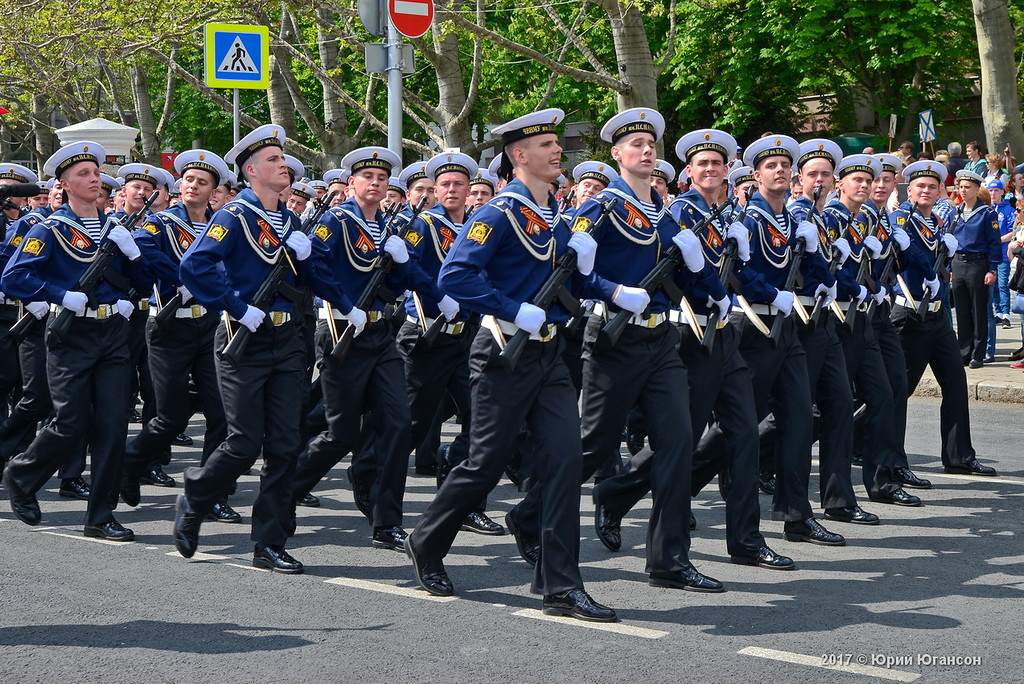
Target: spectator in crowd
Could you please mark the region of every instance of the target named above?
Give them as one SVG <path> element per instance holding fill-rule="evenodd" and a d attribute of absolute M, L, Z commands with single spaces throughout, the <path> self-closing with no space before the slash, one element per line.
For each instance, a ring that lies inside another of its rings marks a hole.
<path fill-rule="evenodd" d="M 1024 196 L 1024 173 L 1019 172 L 1015 172 L 1012 177 L 1011 181 L 1006 188 L 1005 198 L 1009 203 L 1015 207 L 1021 197 Z"/>
<path fill-rule="evenodd" d="M 956 172 L 963 169 L 966 163 L 962 156 L 962 147 L 960 143 L 954 141 L 947 144 L 947 150 L 949 157 L 949 162 L 947 166 L 951 176 L 955 176 Z"/>
<path fill-rule="evenodd" d="M 904 141 L 899 146 L 895 154 L 898 157 L 903 161 L 904 165 L 914 161 L 913 144 L 909 141 Z"/>
<path fill-rule="evenodd" d="M 1009 181 L 1009 175 L 1003 165 L 1003 159 L 999 154 L 991 153 L 985 156 L 986 164 L 986 169 L 983 174 L 986 186 L 987 187 L 992 181 L 996 180 L 1001 181 L 1004 187 Z"/>
<path fill-rule="evenodd" d="M 1010 272 L 1014 273 L 1024 256 L 1024 201 L 1015 210 L 1014 234 L 1012 240 L 1008 243 L 1007 252 L 1010 258 Z M 1010 367 L 1024 370 L 1024 313 L 1020 313 L 1021 347 L 1009 357 L 1016 360 Z M 1024 292 L 1017 290 L 1012 295 L 1015 305 L 1019 297 L 1024 297 Z"/>
<path fill-rule="evenodd" d="M 966 149 L 968 158 L 968 162 L 965 164 L 964 169 L 978 174 L 984 177 L 987 171 L 987 162 L 982 156 L 980 146 L 977 141 L 972 141 L 967 144 Z"/>
<path fill-rule="evenodd" d="M 1004 246 L 1001 250 L 1002 258 L 997 270 L 997 281 L 990 291 L 990 295 L 994 316 L 1002 328 L 1007 329 L 1011 328 L 1010 319 L 1010 297 L 1009 290 L 1010 260 L 1006 246 L 1012 239 L 1015 228 L 1016 214 L 1013 208 L 1006 199 L 1003 181 L 993 180 L 987 184 L 993 207 L 996 211 L 998 219 L 1001 242 Z M 994 328 L 990 333 L 990 349 L 994 342 Z"/>
<path fill-rule="evenodd" d="M 862 153 L 865 154 L 873 155 L 875 152 L 874 148 L 870 146 L 863 148 Z"/>
<path fill-rule="evenodd" d="M 950 167 L 950 155 L 944 150 L 939 150 L 935 155 L 935 160 L 943 164 L 947 170 L 947 176 L 942 184 L 940 190 L 943 190 L 953 185 L 954 181 L 954 174 Z M 944 196 L 949 193 L 943 193 Z"/>

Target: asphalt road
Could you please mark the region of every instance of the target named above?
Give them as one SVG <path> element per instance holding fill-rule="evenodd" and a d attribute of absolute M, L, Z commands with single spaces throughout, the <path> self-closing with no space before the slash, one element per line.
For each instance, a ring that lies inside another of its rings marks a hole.
<path fill-rule="evenodd" d="M 645 501 L 624 522 L 623 553 L 609 554 L 594 536 L 589 483 L 583 490 L 582 565 L 589 592 L 621 613 L 621 623 L 599 627 L 567 619 L 540 619 L 540 598 L 528 594 L 529 572 L 510 538 L 460 534 L 446 564 L 457 591 L 456 599 L 432 599 L 416 587 L 405 555 L 369 548 L 369 528 L 355 508 L 341 467 L 315 491 L 325 502 L 321 509 L 299 509 L 299 533 L 288 548 L 307 566 L 305 576 L 285 576 L 252 569 L 248 525 L 204 524 L 200 555 L 189 562 L 175 554 L 170 536 L 175 490 L 143 486 L 143 506 L 118 513 L 122 522 L 135 530 L 139 541 L 119 546 L 81 537 L 84 503 L 58 499 L 55 482 L 40 494 L 44 523 L 32 529 L 13 518 L 3 492 L 0 529 L 4 543 L 0 559 L 0 673 L 7 682 L 97 681 L 582 682 L 778 681 L 847 682 L 894 681 L 1021 682 L 1020 634 L 1024 623 L 1024 513 L 1024 459 L 1020 446 L 1020 406 L 974 402 L 974 442 L 982 461 L 1000 469 L 996 479 L 942 475 L 938 457 L 938 401 L 914 398 L 911 404 L 909 451 L 916 471 L 936 483 L 919 509 L 863 504 L 884 519 L 876 528 L 827 523 L 848 536 L 847 547 L 826 548 L 783 541 L 780 523 L 762 519 L 769 545 L 797 560 L 796 572 L 779 572 L 730 564 L 724 547 L 724 505 L 713 485 L 694 502 L 699 525 L 690 556 L 700 570 L 727 583 L 727 593 L 707 595 L 648 587 L 644 570 Z M 410 530 L 434 491 L 431 479 L 409 477 L 406 524 Z M 492 517 L 500 521 L 518 493 L 505 481 L 488 501 Z M 232 503 L 248 518 L 258 478 L 245 476 Z M 182 450 L 168 470 L 175 477 L 196 458 L 196 449 Z"/>

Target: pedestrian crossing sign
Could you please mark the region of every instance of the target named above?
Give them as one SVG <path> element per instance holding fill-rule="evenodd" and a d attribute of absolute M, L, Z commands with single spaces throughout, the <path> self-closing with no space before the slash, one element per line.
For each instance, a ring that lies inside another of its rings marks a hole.
<path fill-rule="evenodd" d="M 269 88 L 269 29 L 264 26 L 220 24 L 205 24 L 205 64 L 206 86 L 217 88 L 264 89 Z"/>

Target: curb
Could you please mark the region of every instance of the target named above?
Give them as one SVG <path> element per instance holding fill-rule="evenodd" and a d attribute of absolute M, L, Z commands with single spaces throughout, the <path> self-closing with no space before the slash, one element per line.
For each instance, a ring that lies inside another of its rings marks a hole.
<path fill-rule="evenodd" d="M 1017 383 L 1013 384 L 989 381 L 968 381 L 968 395 L 969 399 L 976 401 L 1024 404 L 1024 385 Z M 920 381 L 913 396 L 920 397 L 941 397 L 941 392 L 937 381 L 931 377 L 923 377 Z"/>

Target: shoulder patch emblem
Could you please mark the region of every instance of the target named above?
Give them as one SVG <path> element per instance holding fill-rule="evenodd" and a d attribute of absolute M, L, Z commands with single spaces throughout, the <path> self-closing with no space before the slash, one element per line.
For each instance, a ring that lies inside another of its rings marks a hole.
<path fill-rule="evenodd" d="M 146 231 L 154 235 L 159 235 L 160 231 L 159 227 L 152 221 L 148 221 L 141 227 Z"/>
<path fill-rule="evenodd" d="M 23 240 L 23 236 L 21 235 L 15 235 L 12 240 L 12 243 L 15 248 L 19 247 Z"/>
<path fill-rule="evenodd" d="M 332 232 L 328 229 L 326 225 L 320 224 L 312 231 L 313 236 L 318 237 L 321 241 L 325 242 L 329 239 L 332 234 Z"/>
<path fill-rule="evenodd" d="M 29 238 L 24 244 L 22 250 L 27 253 L 37 256 L 40 254 L 45 245 L 43 241 L 37 238 Z"/>
<path fill-rule="evenodd" d="M 413 231 L 408 231 L 404 237 L 414 247 L 418 245 L 422 239 L 422 235 L 420 233 Z"/>
<path fill-rule="evenodd" d="M 466 239 L 476 242 L 479 244 L 483 245 L 489 237 L 492 231 L 492 227 L 482 222 L 477 221 L 472 224 L 467 234 Z"/>
<path fill-rule="evenodd" d="M 211 224 L 207 230 L 206 235 L 219 242 L 227 235 L 228 229 L 219 224 Z"/>
<path fill-rule="evenodd" d="M 897 224 L 903 226 L 906 222 L 906 218 L 902 216 L 898 216 L 900 217 L 897 217 Z"/>
<path fill-rule="evenodd" d="M 590 227 L 592 222 L 588 219 L 584 217 L 580 217 L 575 220 L 571 228 L 572 232 L 584 232 L 588 231 Z"/>

